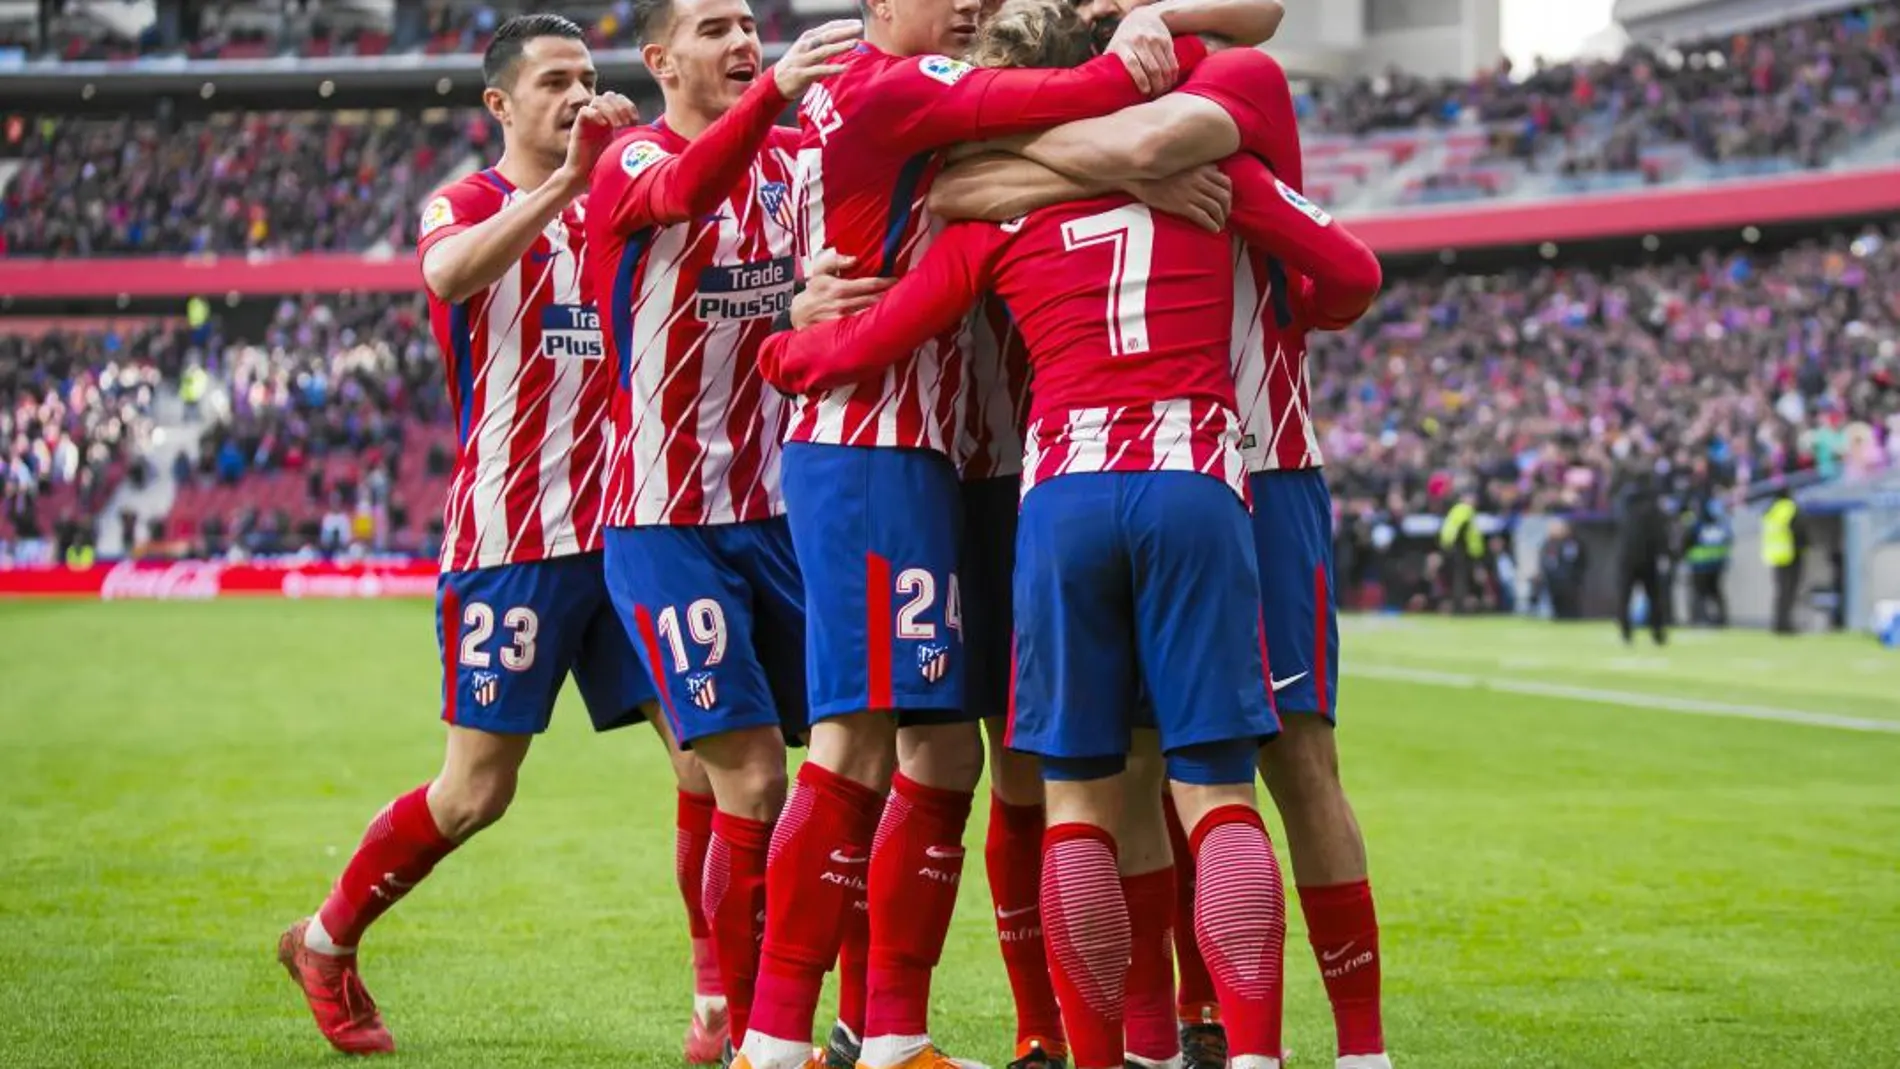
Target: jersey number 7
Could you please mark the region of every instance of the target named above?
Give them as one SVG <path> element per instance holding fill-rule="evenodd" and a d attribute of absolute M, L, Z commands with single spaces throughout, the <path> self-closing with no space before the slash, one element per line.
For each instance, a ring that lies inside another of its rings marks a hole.
<path fill-rule="evenodd" d="M 1149 342 L 1146 319 L 1146 300 L 1153 255 L 1154 229 L 1152 216 L 1147 205 L 1131 204 L 1065 222 L 1062 231 L 1065 251 L 1071 252 L 1106 244 L 1113 253 L 1106 314 L 1110 355 L 1117 357 L 1148 352 Z"/>

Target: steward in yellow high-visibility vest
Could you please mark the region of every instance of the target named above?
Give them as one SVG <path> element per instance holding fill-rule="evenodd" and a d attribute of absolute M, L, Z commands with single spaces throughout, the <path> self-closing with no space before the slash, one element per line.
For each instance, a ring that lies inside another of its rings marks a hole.
<path fill-rule="evenodd" d="M 1772 570 L 1774 581 L 1773 629 L 1778 633 L 1794 634 L 1793 612 L 1799 584 L 1801 551 L 1804 542 L 1799 526 L 1799 509 L 1791 495 L 1783 489 L 1763 517 L 1761 533 L 1761 552 L 1763 563 Z"/>
<path fill-rule="evenodd" d="M 1438 540 L 1451 576 L 1452 612 L 1461 613 L 1475 608 L 1476 588 L 1478 573 L 1485 556 L 1485 539 L 1478 523 L 1478 511 L 1472 495 L 1467 492 L 1450 508 L 1441 524 Z"/>

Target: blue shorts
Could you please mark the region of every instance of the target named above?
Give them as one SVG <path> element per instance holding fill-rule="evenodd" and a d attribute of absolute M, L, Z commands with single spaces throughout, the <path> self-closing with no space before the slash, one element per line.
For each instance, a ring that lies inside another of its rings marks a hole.
<path fill-rule="evenodd" d="M 964 720 L 964 651 L 957 572 L 961 519 L 960 487 L 954 467 L 945 456 L 926 450 L 787 443 L 782 459 L 783 485 L 793 541 L 805 581 L 806 659 L 811 721 L 868 710 L 898 710 L 906 721 Z"/>
<path fill-rule="evenodd" d="M 1150 697 L 1163 752 L 1172 753 L 1205 744 L 1244 741 L 1254 746 L 1280 731 L 1264 675 L 1256 568 L 1246 509 L 1229 487 L 1207 476 L 1183 471 L 1064 475 L 1033 487 L 1022 504 L 1015 575 L 1016 679 L 1010 746 L 1049 758 L 1088 759 L 1127 754 L 1142 687 Z"/>
<path fill-rule="evenodd" d="M 965 535 L 959 569 L 966 655 L 965 705 L 972 716 L 1001 717 L 1008 714 L 1013 642 L 1013 575 L 1021 477 L 1012 475 L 963 483 Z"/>
<path fill-rule="evenodd" d="M 778 727 L 795 743 L 806 729 L 805 631 L 802 581 L 785 520 L 775 518 L 754 522 L 707 526 L 645 526 L 608 529 L 605 535 L 606 574 L 613 605 L 627 631 L 634 636 L 646 669 L 660 685 L 660 704 L 682 748 L 701 738 L 753 727 Z"/>
<path fill-rule="evenodd" d="M 1265 635 L 1277 708 L 1283 713 L 1323 714 L 1330 722 L 1336 716 L 1338 627 L 1334 587 L 1333 504 L 1322 469 L 1257 473 L 1249 478 L 1254 503 L 1253 535 L 1257 553 Z"/>
<path fill-rule="evenodd" d="M 607 730 L 644 720 L 641 706 L 657 696 L 609 600 L 600 552 L 440 574 L 437 584 L 437 631 L 444 672 L 444 719 L 454 725 L 500 734 L 537 734 L 547 729 L 564 675 L 573 674 L 596 730 Z"/>

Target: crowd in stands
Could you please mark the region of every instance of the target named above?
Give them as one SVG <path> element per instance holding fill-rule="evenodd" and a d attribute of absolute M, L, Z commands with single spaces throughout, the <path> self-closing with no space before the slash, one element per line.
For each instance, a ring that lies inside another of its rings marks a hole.
<path fill-rule="evenodd" d="M 1312 344 L 1313 402 L 1334 493 L 1349 511 L 1402 515 L 1441 512 L 1468 489 L 1492 512 L 1607 512 L 1619 479 L 1635 472 L 1689 479 L 1717 490 L 1811 470 L 1822 477 L 1862 476 L 1900 467 L 1900 226 L 1889 225 L 1764 255 L 1707 253 L 1692 261 L 1608 270 L 1556 267 L 1392 281 L 1367 319 L 1347 333 L 1316 336 Z"/>
<path fill-rule="evenodd" d="M 1518 71 L 1507 62 L 1468 80 L 1433 80 L 1392 72 L 1345 82 L 1314 82 L 1301 102 L 1307 138 L 1319 142 L 1404 130 L 1478 136 L 1476 147 L 1449 146 L 1437 171 L 1419 174 L 1401 199 L 1439 200 L 1500 194 L 1514 187 L 1514 174 L 1497 163 L 1576 178 L 1606 173 L 1667 182 L 1696 159 L 1707 165 L 1819 165 L 1853 139 L 1900 119 L 1900 1 L 1887 3 L 1665 51 L 1633 46 L 1615 60 L 1585 60 Z M 0 195 L 0 252 L 28 255 L 363 248 L 412 244 L 414 207 L 454 164 L 496 142 L 490 121 L 469 108 L 422 122 L 387 114 L 344 120 L 328 114 L 229 114 L 167 127 L 153 120 L 39 119 L 18 151 L 27 164 Z M 431 11 L 429 51 L 458 52 L 482 48 L 505 12 L 487 4 L 440 5 Z M 630 45 L 631 0 L 617 0 L 590 20 L 597 46 Z M 796 31 L 796 18 L 786 3 L 760 4 L 761 33 L 769 39 Z M 1322 200 L 1338 189 L 1324 162 L 1308 169 Z M 1408 143 L 1394 167 L 1417 151 Z"/>
<path fill-rule="evenodd" d="M 486 117 L 475 111 L 449 111 L 427 122 L 383 112 L 342 118 L 333 113 L 225 114 L 168 127 L 153 119 L 40 118 L 26 132 L 25 164 L 0 194 L 0 250 L 13 255 L 58 256 L 171 253 L 289 252 L 366 249 L 381 244 L 402 248 L 414 243 L 416 207 L 459 161 L 484 150 L 493 132 Z"/>
<path fill-rule="evenodd" d="M 424 17 L 412 39 L 400 39 L 391 25 L 372 22 L 360 9 L 330 12 L 309 0 L 274 0 L 270 3 L 214 3 L 203 10 L 197 36 L 177 48 L 167 48 L 153 23 L 131 36 L 121 35 L 96 19 L 56 19 L 45 49 L 36 41 L 31 21 L 0 26 L 0 49 L 18 49 L 22 54 L 49 56 L 65 61 L 121 61 L 176 52 L 197 59 L 247 60 L 280 55 L 309 57 L 374 56 L 411 50 L 436 55 L 480 53 L 501 21 L 523 5 L 436 1 L 425 8 Z M 596 47 L 633 47 L 632 0 L 594 1 L 573 15 L 583 23 Z M 803 26 L 787 0 L 758 0 L 753 6 L 764 41 L 789 40 Z"/>
<path fill-rule="evenodd" d="M 388 551 L 433 556 L 440 544 L 439 507 L 453 459 L 452 418 L 422 298 L 366 296 L 282 302 L 257 341 L 214 342 L 205 356 L 207 373 L 225 387 L 221 401 L 204 414 L 210 423 L 194 455 L 180 455 L 174 471 L 181 488 L 165 535 L 199 555 Z"/>
<path fill-rule="evenodd" d="M 1615 269 L 1561 266 L 1392 280 L 1374 310 L 1354 330 L 1312 339 L 1312 403 L 1334 493 L 1346 518 L 1440 515 L 1464 492 L 1489 513 L 1607 513 L 1623 478 L 1638 472 L 1719 493 L 1798 473 L 1857 477 L 1900 469 L 1900 225 L 1848 233 L 1773 252 L 1706 253 L 1694 259 Z M 219 385 L 203 404 L 207 433 L 173 471 L 182 489 L 162 537 L 199 554 L 437 550 L 440 502 L 453 454 L 453 421 L 421 298 L 360 296 L 283 301 L 254 341 L 224 341 L 214 324 L 196 341 L 173 329 L 128 338 L 52 336 L 23 348 L 18 340 L 0 341 L 0 395 L 13 399 L 6 416 L 9 515 L 23 497 L 59 485 L 104 488 L 137 432 L 160 369 L 200 369 Z"/>
<path fill-rule="evenodd" d="M 0 335 L 0 561 L 37 562 L 60 559 L 68 548 L 92 542 L 92 521 L 123 475 L 146 478 L 139 456 L 149 437 L 151 407 L 165 370 L 175 372 L 185 344 L 181 331 L 168 327 L 128 329 L 108 327 L 95 331 L 48 330 L 44 333 Z"/>

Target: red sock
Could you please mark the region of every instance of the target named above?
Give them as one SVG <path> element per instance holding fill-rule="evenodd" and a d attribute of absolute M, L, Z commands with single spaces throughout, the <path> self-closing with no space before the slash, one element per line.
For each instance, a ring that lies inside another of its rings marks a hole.
<path fill-rule="evenodd" d="M 1128 911 L 1131 939 L 1131 951 L 1125 998 L 1126 1051 L 1146 1059 L 1163 1062 L 1179 1053 L 1173 974 L 1171 927 L 1176 894 L 1175 869 L 1171 867 L 1122 878 L 1122 888 Z"/>
<path fill-rule="evenodd" d="M 1110 1069 L 1124 1065 L 1123 1014 L 1131 944 L 1130 921 L 1117 868 L 1117 854 L 1113 837 L 1101 827 L 1066 822 L 1045 831 L 1041 903 L 1048 954 L 1067 1032 L 1071 1064 L 1078 1069 Z"/>
<path fill-rule="evenodd" d="M 766 905 L 766 858 L 772 834 L 772 824 L 716 811 L 711 823 L 712 838 L 705 868 L 703 910 L 712 927 L 723 990 L 726 996 L 732 1041 L 736 1049 L 742 1041 L 749 1022 L 759 968 L 759 942 L 763 933 L 762 919 Z"/>
<path fill-rule="evenodd" d="M 772 835 L 767 864 L 767 921 L 749 1029 L 775 1039 L 808 1042 L 824 976 L 838 956 L 846 908 L 855 888 L 860 893 L 868 876 L 869 850 L 881 800 L 876 792 L 808 761 L 800 768 L 795 785 Z"/>
<path fill-rule="evenodd" d="M 693 952 L 695 976 L 695 994 L 705 996 L 723 995 L 712 930 L 703 907 L 703 881 L 715 809 L 713 797 L 680 790 L 677 797 L 675 868 L 677 884 L 686 907 Z"/>
<path fill-rule="evenodd" d="M 1259 813 L 1249 806 L 1231 805 L 1212 809 L 1195 828 L 1191 843 L 1197 871 L 1196 937 L 1215 983 L 1227 1036 L 1229 1058 L 1248 1056 L 1281 1058 L 1282 1038 L 1285 902 L 1279 867 Z"/>
<path fill-rule="evenodd" d="M 999 942 L 1016 1009 L 1018 1045 L 1038 1039 L 1054 1056 L 1066 1050 L 1062 1021 L 1050 975 L 1039 906 L 1045 811 L 1041 805 L 1013 806 L 993 797 L 985 845 L 986 868 L 996 916 Z"/>
<path fill-rule="evenodd" d="M 973 800 L 973 792 L 945 790 L 921 785 L 899 772 L 895 775 L 872 851 L 870 890 L 870 948 L 867 975 L 868 999 L 864 1036 L 912 1036 L 928 1034 L 928 1002 L 932 972 L 939 962 L 955 904 L 965 853 L 962 840 Z"/>
<path fill-rule="evenodd" d="M 1299 889 L 1300 902 L 1335 1019 L 1340 1056 L 1384 1053 L 1380 997 L 1381 981 L 1378 927 L 1370 883 L 1363 879 L 1355 882 Z"/>
<path fill-rule="evenodd" d="M 1164 806 L 1176 873 L 1176 898 L 1173 910 L 1174 949 L 1179 972 L 1177 988 L 1177 1012 L 1182 1024 L 1210 1023 L 1219 1019 L 1219 1002 L 1213 984 L 1194 934 L 1195 865 L 1186 834 L 1171 796 L 1164 793 Z"/>
<path fill-rule="evenodd" d="M 358 847 L 318 912 L 320 920 L 332 943 L 342 947 L 355 947 L 368 927 L 430 873 L 435 865 L 458 846 L 444 836 L 437 826 L 426 799 L 428 783 L 393 800 L 371 821 Z"/>
<path fill-rule="evenodd" d="M 867 887 L 861 885 L 853 890 L 846 912 L 839 958 L 839 1004 L 838 1019 L 860 1040 L 865 1035 L 870 934 Z"/>

